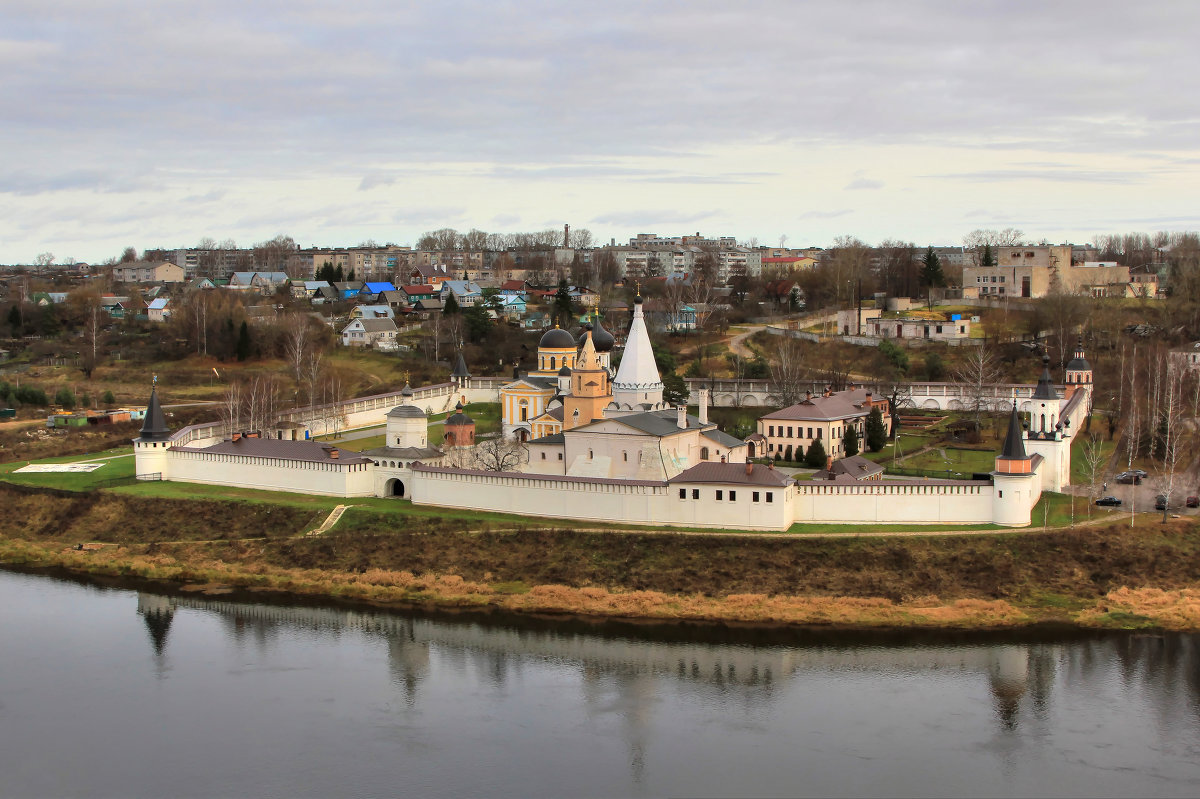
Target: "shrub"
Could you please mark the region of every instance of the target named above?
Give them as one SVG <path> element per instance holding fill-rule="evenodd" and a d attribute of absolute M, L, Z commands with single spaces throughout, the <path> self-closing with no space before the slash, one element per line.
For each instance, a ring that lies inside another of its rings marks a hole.
<path fill-rule="evenodd" d="M 907 353 L 897 345 L 886 339 L 883 339 L 878 346 L 879 351 L 884 355 L 887 360 L 896 370 L 902 374 L 907 374 L 909 367 L 909 361 Z"/>
<path fill-rule="evenodd" d="M 104 405 L 109 406 L 114 405 L 116 402 L 115 398 L 111 390 L 106 390 L 102 396 L 101 400 Z"/>
<path fill-rule="evenodd" d="M 64 386 L 58 390 L 55 396 L 55 403 L 66 410 L 72 410 L 76 403 L 76 397 L 73 391 L 69 388 Z"/>
<path fill-rule="evenodd" d="M 939 381 L 944 377 L 946 373 L 944 361 L 939 353 L 935 352 L 930 352 L 925 355 L 924 362 L 924 368 L 925 378 L 930 381 Z"/>

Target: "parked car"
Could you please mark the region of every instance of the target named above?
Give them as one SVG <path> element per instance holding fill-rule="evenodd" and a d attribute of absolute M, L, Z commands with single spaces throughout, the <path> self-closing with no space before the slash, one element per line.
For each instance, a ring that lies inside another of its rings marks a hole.
<path fill-rule="evenodd" d="M 1135 469 L 1130 472 L 1135 475 L 1137 478 L 1142 479 L 1146 478 L 1149 475 L 1143 470 L 1139 469 Z"/>
<path fill-rule="evenodd" d="M 1115 478 L 1118 483 L 1123 484 L 1140 484 L 1142 479 L 1136 472 L 1130 471 L 1119 473 Z"/>
<path fill-rule="evenodd" d="M 1121 500 L 1113 496 L 1106 496 L 1095 501 L 1095 504 L 1099 506 L 1112 506 L 1114 507 L 1123 505 Z"/>
<path fill-rule="evenodd" d="M 1155 497 L 1155 510 L 1162 511 L 1169 509 L 1167 495 L 1160 494 Z"/>
<path fill-rule="evenodd" d="M 1192 508 L 1200 507 L 1200 496 L 1193 495 L 1187 497 L 1185 503 L 1187 507 Z"/>

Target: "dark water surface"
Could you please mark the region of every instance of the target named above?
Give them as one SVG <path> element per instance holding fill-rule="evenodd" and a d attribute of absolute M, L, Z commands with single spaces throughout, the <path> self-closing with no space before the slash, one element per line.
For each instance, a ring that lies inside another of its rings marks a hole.
<path fill-rule="evenodd" d="M 866 635 L 469 620 L 149 594 L 0 571 L 0 796 L 842 796 L 1200 796 L 1200 637 L 1187 635 L 1024 636 Z"/>

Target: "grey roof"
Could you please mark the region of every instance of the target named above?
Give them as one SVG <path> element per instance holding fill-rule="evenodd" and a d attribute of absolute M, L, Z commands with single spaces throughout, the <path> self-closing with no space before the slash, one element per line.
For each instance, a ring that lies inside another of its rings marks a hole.
<path fill-rule="evenodd" d="M 863 416 L 870 412 L 870 408 L 865 405 L 867 392 L 862 389 L 834 392 L 831 396 L 814 396 L 795 404 L 766 415 L 760 418 L 770 420 L 803 421 L 821 421 L 836 420 Z"/>
<path fill-rule="evenodd" d="M 829 469 L 824 469 L 817 472 L 813 475 L 813 480 L 828 480 L 841 476 L 846 476 L 855 481 L 865 480 L 884 471 L 883 467 L 859 455 L 854 455 L 843 458 L 832 463 Z"/>
<path fill-rule="evenodd" d="M 455 366 L 450 376 L 453 378 L 468 378 L 471 376 L 467 368 L 461 350 L 458 354 Z"/>
<path fill-rule="evenodd" d="M 677 411 L 673 409 L 651 411 L 615 417 L 597 421 L 613 421 L 618 422 L 655 436 L 661 437 L 683 432 L 685 428 L 680 428 L 677 423 Z M 699 429 L 703 427 L 700 423 L 698 418 L 690 415 L 686 417 L 688 429 Z M 585 426 L 578 429 L 586 429 Z"/>
<path fill-rule="evenodd" d="M 362 455 L 383 458 L 397 458 L 407 460 L 414 460 L 440 458 L 444 454 L 440 449 L 415 447 L 390 447 L 386 446 L 365 451 Z"/>
<path fill-rule="evenodd" d="M 668 480 L 669 483 L 694 483 L 755 485 L 771 487 L 785 487 L 793 482 L 789 476 L 762 464 L 713 463 L 699 463 Z"/>
<path fill-rule="evenodd" d="M 561 432 L 548 435 L 528 441 L 529 444 L 563 444 L 565 441 L 565 437 Z"/>
<path fill-rule="evenodd" d="M 1015 403 L 1010 416 L 1009 428 L 1001 452 L 1001 457 L 1016 460 L 1028 458 L 1023 445 L 1023 431 Z"/>
<path fill-rule="evenodd" d="M 520 382 L 528 384 L 536 388 L 547 389 L 554 389 L 557 385 L 557 378 L 533 375 L 524 373 L 510 383 L 505 384 L 504 388 L 506 388 Z"/>
<path fill-rule="evenodd" d="M 140 439 L 148 441 L 163 441 L 169 439 L 170 431 L 165 421 L 165 417 L 156 393 L 156 387 L 154 387 L 148 404 L 140 434 Z"/>
<path fill-rule="evenodd" d="M 403 404 L 394 407 L 386 413 L 386 417 L 391 418 L 427 418 L 425 411 L 415 405 Z"/>
<path fill-rule="evenodd" d="M 1033 399 L 1058 399 L 1058 394 L 1053 384 L 1053 380 L 1049 370 L 1049 364 L 1050 360 L 1048 355 L 1043 356 L 1043 372 L 1032 396 Z"/>
<path fill-rule="evenodd" d="M 702 431 L 701 435 L 713 441 L 722 446 L 729 448 L 735 448 L 745 446 L 745 442 L 716 428 Z"/>
<path fill-rule="evenodd" d="M 384 317 L 385 318 L 360 318 L 351 321 L 347 328 L 356 323 L 360 323 L 364 331 L 370 333 L 378 333 L 395 331 L 398 329 L 393 319 Z"/>
<path fill-rule="evenodd" d="M 357 452 L 317 441 L 299 441 L 242 437 L 236 441 L 228 439 L 208 447 L 198 448 L 181 447 L 183 449 L 220 454 L 242 455 L 305 462 L 362 464 L 371 462 Z M 330 456 L 335 450 L 340 454 L 336 459 Z"/>

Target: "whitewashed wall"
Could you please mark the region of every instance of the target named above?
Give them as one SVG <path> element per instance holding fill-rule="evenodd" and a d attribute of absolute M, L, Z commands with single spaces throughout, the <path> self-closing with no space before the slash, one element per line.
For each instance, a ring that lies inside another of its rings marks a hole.
<path fill-rule="evenodd" d="M 163 474 L 163 479 L 244 488 L 346 497 L 374 496 L 374 470 L 370 464 L 328 463 L 316 463 L 250 456 L 208 453 L 194 450 L 176 448 L 169 451 L 167 468 Z"/>

